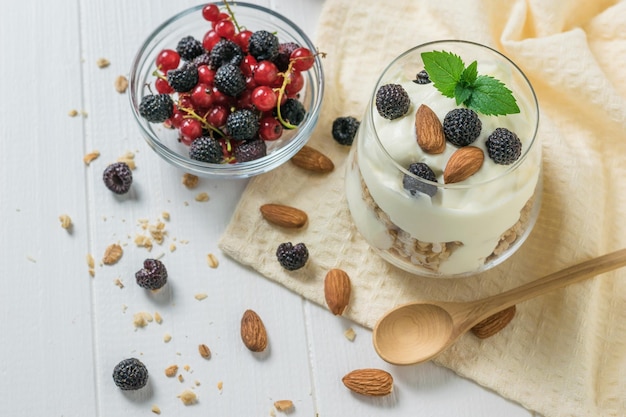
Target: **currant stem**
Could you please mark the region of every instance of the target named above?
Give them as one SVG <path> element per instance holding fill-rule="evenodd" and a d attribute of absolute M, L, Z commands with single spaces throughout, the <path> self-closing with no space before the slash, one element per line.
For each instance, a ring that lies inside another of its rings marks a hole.
<path fill-rule="evenodd" d="M 193 109 L 187 108 L 181 106 L 179 109 L 187 114 L 182 117 L 187 118 L 191 118 L 197 120 L 201 123 L 203 128 L 216 133 L 222 137 L 227 136 L 223 132 L 214 126 L 209 123 L 205 118 L 197 114 Z"/>
<path fill-rule="evenodd" d="M 238 23 L 237 21 L 234 13 L 230 7 L 228 1 L 224 0 L 224 4 L 226 8 L 229 15 L 230 15 L 231 19 L 235 26 L 237 30 L 237 32 L 241 32 L 241 28 Z"/>

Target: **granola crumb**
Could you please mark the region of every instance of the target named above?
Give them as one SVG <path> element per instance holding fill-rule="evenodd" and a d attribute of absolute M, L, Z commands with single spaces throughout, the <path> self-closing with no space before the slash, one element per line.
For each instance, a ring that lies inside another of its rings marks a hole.
<path fill-rule="evenodd" d="M 165 370 L 165 375 L 168 377 L 175 377 L 178 371 L 178 365 L 174 365 L 176 364 L 168 366 Z"/>
<path fill-rule="evenodd" d="M 91 269 L 93 269 L 95 265 L 95 262 L 93 257 L 91 254 L 87 254 L 86 256 L 87 266 Z"/>
<path fill-rule="evenodd" d="M 202 383 L 198 380 L 195 380 L 194 382 L 195 386 L 200 386 L 201 384 Z"/>
<path fill-rule="evenodd" d="M 172 338 L 171 334 L 167 333 L 166 332 L 163 338 L 163 339 L 165 343 L 169 343 L 170 342 Z"/>
<path fill-rule="evenodd" d="M 293 402 L 290 400 L 279 400 L 274 402 L 274 406 L 278 411 L 283 412 L 290 412 L 294 407 Z"/>
<path fill-rule="evenodd" d="M 120 75 L 115 79 L 114 86 L 116 91 L 121 94 L 126 92 L 126 91 L 128 87 L 128 80 L 125 76 L 121 75 Z"/>
<path fill-rule="evenodd" d="M 344 335 L 350 342 L 354 341 L 356 337 L 356 333 L 355 332 L 352 328 L 348 328 L 344 333 Z"/>
<path fill-rule="evenodd" d="M 188 372 L 190 372 L 191 368 L 190 365 L 187 364 L 183 366 L 183 369 Z"/>
<path fill-rule="evenodd" d="M 147 312 L 142 311 L 142 312 L 135 313 L 133 316 L 133 323 L 136 329 L 137 328 L 141 328 L 146 327 L 149 323 L 153 321 L 153 318 L 151 314 Z"/>
<path fill-rule="evenodd" d="M 161 215 L 161 217 L 165 220 L 170 220 L 170 213 L 166 211 L 163 211 Z"/>
<path fill-rule="evenodd" d="M 96 159 L 100 156 L 100 152 L 98 150 L 94 150 L 94 151 L 88 153 L 83 157 L 83 161 L 85 164 L 85 165 L 89 166 L 92 161 Z"/>
<path fill-rule="evenodd" d="M 193 174 L 187 173 L 186 172 L 183 176 L 182 180 L 183 186 L 184 184 L 187 188 L 192 189 L 196 187 L 198 185 L 199 181 L 199 177 Z"/>
<path fill-rule="evenodd" d="M 184 378 L 182 374 L 178 374 L 178 378 L 177 376 L 178 381 L 182 383 L 183 381 L 184 383 Z"/>
<path fill-rule="evenodd" d="M 134 158 L 135 158 L 135 154 L 131 151 L 127 151 L 125 154 L 117 158 L 117 162 L 123 162 L 127 164 L 131 170 L 137 169 L 136 168 L 136 166 Z"/>
<path fill-rule="evenodd" d="M 159 312 L 155 312 L 154 315 L 154 319 L 156 323 L 161 324 L 162 324 L 163 320 L 162 317 Z"/>
<path fill-rule="evenodd" d="M 100 58 L 96 61 L 96 65 L 100 68 L 105 68 L 109 66 L 110 65 L 110 61 L 108 59 L 104 58 Z"/>
<path fill-rule="evenodd" d="M 157 405 L 153 405 L 151 409 L 151 411 L 155 414 L 159 415 L 161 414 L 161 410 L 160 409 Z"/>
<path fill-rule="evenodd" d="M 223 389 L 223 381 L 218 381 L 217 386 L 217 388 L 220 392 L 221 393 Z"/>
<path fill-rule="evenodd" d="M 65 214 L 63 214 L 59 216 L 59 219 L 61 223 L 61 226 L 62 228 L 67 230 L 71 228 L 72 226 L 72 221 L 69 215 Z"/>
<path fill-rule="evenodd" d="M 208 193 L 204 192 L 200 192 L 195 196 L 195 200 L 199 202 L 204 202 L 209 201 L 209 197 Z"/>
<path fill-rule="evenodd" d="M 123 249 L 119 244 L 115 243 L 108 246 L 105 251 L 102 261 L 103 264 L 108 265 L 112 265 L 118 262 L 121 257 L 122 257 L 123 253 Z"/>
<path fill-rule="evenodd" d="M 211 352 L 209 348 L 206 344 L 200 344 L 198 347 L 198 349 L 200 356 L 206 359 L 209 359 L 211 356 Z"/>
<path fill-rule="evenodd" d="M 137 234 L 134 239 L 134 242 L 137 247 L 141 247 L 145 248 L 149 251 L 151 251 L 153 247 L 152 239 L 149 236 Z"/>
<path fill-rule="evenodd" d="M 116 278 L 114 281 L 114 284 L 120 288 L 120 289 L 124 288 L 124 285 L 120 278 Z"/>
<path fill-rule="evenodd" d="M 90 268 L 89 267 L 88 272 L 91 277 L 95 277 L 95 270 L 94 268 Z"/>
<path fill-rule="evenodd" d="M 199 293 L 195 295 L 195 299 L 200 301 L 205 299 L 209 296 L 205 293 Z"/>
<path fill-rule="evenodd" d="M 73 109 L 69 111 L 68 114 L 69 117 L 74 117 L 78 116 L 79 112 L 75 109 Z"/>
<path fill-rule="evenodd" d="M 185 406 L 186 405 L 192 405 L 196 403 L 197 403 L 197 395 L 192 390 L 188 389 L 186 389 L 178 396 Z"/>
<path fill-rule="evenodd" d="M 214 269 L 218 267 L 219 266 L 219 262 L 217 258 L 213 253 L 209 253 L 207 256 L 207 262 L 209 266 L 210 267 Z"/>
<path fill-rule="evenodd" d="M 173 243 L 171 243 L 169 247 L 170 252 L 174 252 L 177 248 L 175 244 Z"/>

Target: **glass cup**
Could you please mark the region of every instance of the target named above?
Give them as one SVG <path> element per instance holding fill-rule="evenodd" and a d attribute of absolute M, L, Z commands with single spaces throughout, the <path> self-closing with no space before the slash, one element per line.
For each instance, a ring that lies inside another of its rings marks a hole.
<path fill-rule="evenodd" d="M 542 192 L 541 147 L 537 134 L 539 118 L 538 102 L 530 82 L 514 63 L 494 49 L 472 42 L 451 40 L 427 43 L 408 50 L 393 61 L 380 75 L 349 155 L 345 183 L 348 206 L 356 227 L 371 247 L 386 260 L 396 266 L 417 275 L 444 278 L 468 276 L 490 269 L 510 257 L 524 242 L 534 225 L 539 213 Z M 464 181 L 444 184 L 443 173 L 450 157 L 459 147 L 447 141 L 444 152 L 437 154 L 426 153 L 418 146 L 414 116 L 420 104 L 425 104 L 433 110 L 441 123 L 450 110 L 461 107 L 453 98 L 444 97 L 431 83 L 417 83 L 418 75 L 424 68 L 421 53 L 431 51 L 445 51 L 458 55 L 466 65 L 477 60 L 478 74 L 490 75 L 503 82 L 512 92 L 520 109 L 519 113 L 502 116 L 488 116 L 478 113 L 482 126 L 480 136 L 470 145 L 483 150 L 484 160 L 479 170 Z M 376 106 L 376 91 L 385 84 L 401 84 L 408 93 L 411 102 L 407 114 L 397 119 L 389 120 L 381 117 Z M 507 165 L 495 163 L 488 154 L 486 140 L 495 128 L 505 128 L 516 134 L 522 144 L 521 154 L 516 161 Z M 437 181 L 429 181 L 408 171 L 410 164 L 424 162 L 432 169 Z"/>

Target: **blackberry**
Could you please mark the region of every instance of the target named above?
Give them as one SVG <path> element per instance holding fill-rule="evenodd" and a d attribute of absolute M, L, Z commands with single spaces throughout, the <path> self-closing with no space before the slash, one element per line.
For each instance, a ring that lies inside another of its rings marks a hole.
<path fill-rule="evenodd" d="M 193 140 L 189 148 L 189 157 L 192 159 L 209 163 L 220 163 L 223 158 L 223 152 L 221 144 L 217 139 L 207 136 L 203 136 Z"/>
<path fill-rule="evenodd" d="M 304 120 L 306 113 L 304 106 L 301 102 L 293 98 L 288 98 L 280 107 L 281 117 L 290 124 L 297 126 Z"/>
<path fill-rule="evenodd" d="M 258 60 L 256 61 L 267 60 L 273 61 L 278 54 L 279 48 L 279 39 L 273 34 L 264 30 L 260 30 L 253 33 L 249 38 L 248 51 L 250 55 L 251 55 Z"/>
<path fill-rule="evenodd" d="M 233 139 L 247 141 L 254 139 L 259 129 L 259 116 L 254 112 L 248 109 L 240 109 L 229 114 L 227 118 L 226 127 L 228 133 Z"/>
<path fill-rule="evenodd" d="M 404 116 L 408 112 L 410 104 L 410 100 L 407 92 L 400 84 L 386 84 L 379 88 L 376 94 L 375 102 L 377 110 L 382 117 L 391 120 Z"/>
<path fill-rule="evenodd" d="M 296 49 L 300 47 L 300 45 L 294 42 L 287 42 L 283 43 L 280 43 L 278 49 L 278 53 L 275 59 L 274 58 L 274 63 L 280 72 L 283 72 L 287 70 L 290 60 L 291 53 Z"/>
<path fill-rule="evenodd" d="M 334 120 L 332 127 L 332 136 L 339 144 L 348 146 L 352 145 L 354 138 L 359 127 L 360 123 L 356 118 L 349 116 L 345 117 L 339 117 Z"/>
<path fill-rule="evenodd" d="M 290 271 L 293 271 L 302 268 L 307 262 L 309 255 L 308 249 L 304 243 L 299 243 L 293 246 L 291 242 L 286 242 L 279 245 L 277 249 L 276 254 L 278 261 L 282 267 Z"/>
<path fill-rule="evenodd" d="M 267 155 L 267 149 L 265 141 L 260 139 L 251 141 L 245 142 L 241 144 L 235 148 L 234 153 L 235 159 L 239 162 L 246 162 L 258 159 L 263 157 Z"/>
<path fill-rule="evenodd" d="M 187 61 L 191 61 L 198 56 L 204 53 L 205 51 L 203 47 L 202 42 L 196 39 L 192 36 L 187 36 L 180 39 L 176 47 L 176 51 L 177 51 L 181 58 Z"/>
<path fill-rule="evenodd" d="M 135 358 L 129 358 L 121 361 L 115 366 L 112 374 L 113 380 L 116 386 L 123 390 L 137 390 L 142 388 L 148 383 L 148 371 L 146 367 L 142 362 Z"/>
<path fill-rule="evenodd" d="M 192 63 L 197 66 L 195 67 L 200 67 L 201 65 L 205 65 L 209 66 L 210 64 L 210 53 L 205 52 L 200 55 L 196 56 L 192 61 Z"/>
<path fill-rule="evenodd" d="M 170 85 L 175 91 L 180 92 L 189 92 L 197 84 L 198 80 L 198 75 L 197 66 L 190 63 L 179 68 L 167 71 L 167 80 Z"/>
<path fill-rule="evenodd" d="M 403 186 L 412 196 L 416 196 L 419 193 L 423 193 L 433 197 L 437 191 L 437 187 L 432 184 L 428 184 L 406 174 L 403 176 Z M 408 171 L 416 176 L 430 181 L 437 182 L 436 176 L 430 167 L 426 163 L 419 162 L 409 164 Z"/>
<path fill-rule="evenodd" d="M 168 274 L 164 264 L 160 261 L 156 259 L 145 259 L 143 263 L 143 269 L 136 272 L 135 277 L 138 285 L 143 288 L 151 290 L 156 290 L 162 288 L 167 282 Z"/>
<path fill-rule="evenodd" d="M 139 107 L 139 114 L 149 122 L 154 123 L 160 123 L 172 116 L 174 105 L 172 98 L 167 94 L 150 94 L 142 97 Z"/>
<path fill-rule="evenodd" d="M 231 64 L 225 64 L 218 68 L 215 74 L 214 83 L 215 87 L 221 92 L 234 98 L 246 90 L 246 78 L 239 67 Z"/>
<path fill-rule="evenodd" d="M 426 70 L 422 70 L 416 74 L 416 79 L 412 82 L 419 84 L 427 84 L 431 82 L 429 75 Z"/>
<path fill-rule="evenodd" d="M 521 141 L 517 135 L 505 128 L 496 128 L 492 134 L 491 133 L 487 139 L 486 144 L 488 154 L 496 164 L 507 165 L 511 164 L 519 158 L 521 154 L 522 145 Z"/>
<path fill-rule="evenodd" d="M 238 67 L 244 59 L 244 53 L 240 46 L 233 41 L 223 38 L 214 46 L 209 55 L 209 65 L 211 69 L 215 70 L 225 64 L 231 64 Z"/>
<path fill-rule="evenodd" d="M 117 194 L 124 194 L 129 191 L 133 181 L 132 172 L 129 166 L 123 162 L 117 162 L 107 166 L 103 173 L 103 180 L 106 187 L 113 192 Z"/>
<path fill-rule="evenodd" d="M 443 124 L 443 128 L 446 139 L 452 144 L 460 147 L 469 145 L 477 139 L 481 132 L 482 124 L 476 112 L 467 108 L 457 108 L 448 112 L 444 118 Z"/>

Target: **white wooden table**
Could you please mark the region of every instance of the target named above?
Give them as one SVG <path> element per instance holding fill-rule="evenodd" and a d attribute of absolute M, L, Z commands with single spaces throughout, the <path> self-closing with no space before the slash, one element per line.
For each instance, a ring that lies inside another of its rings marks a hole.
<path fill-rule="evenodd" d="M 3 56 L 0 113 L 0 212 L 2 216 L 0 268 L 3 285 L 0 291 L 0 416 L 99 416 L 106 417 L 151 415 L 152 405 L 158 405 L 163 416 L 270 416 L 275 400 L 288 399 L 295 403 L 294 416 L 531 416 L 530 412 L 431 363 L 405 368 L 388 366 L 372 349 L 369 331 L 340 318 L 223 257 L 216 244 L 247 181 L 203 181 L 192 191 L 181 184 L 182 173 L 162 161 L 145 145 L 130 113 L 128 95 L 116 93 L 113 84 L 118 75 L 127 75 L 136 49 L 154 27 L 173 14 L 196 3 L 191 1 L 140 0 L 128 1 L 57 0 L 48 2 L 24 0 L 5 3 L 0 18 L 0 43 Z M 387 398 L 366 398 L 351 393 L 341 384 L 341 377 L 352 369 L 374 366 L 389 370 L 395 377 L 395 392 Z M 140 358 L 151 370 L 150 386 L 139 395 L 126 394 L 115 387 L 110 374 L 117 361 L 132 356 Z M 117 198 L 102 185 L 102 169 L 129 151 L 135 155 L 133 191 L 129 197 Z M 240 317 L 247 307 L 257 311 L 269 329 L 270 351 L 260 356 L 252 354 L 240 343 L 239 326 Z M 323 0 L 255 0 L 288 16 L 313 37 Z M 146 257 L 159 257 L 168 267 L 171 285 L 160 297 L 151 297 L 134 283 L 134 275 Z M 156 225 L 166 211 L 171 217 L 165 223 L 166 239 L 149 252 L 133 243 L 136 234 L 147 234 L 141 224 Z M 106 247 L 117 242 L 125 249 L 121 260 L 112 266 L 100 263 Z M 164 321 L 136 329 L 132 317 L 138 312 L 159 313 Z M 198 395 L 198 404 L 186 406 L 176 396 L 190 388 Z M 182 380 L 165 377 L 164 368 L 177 363 Z M 209 361 L 200 357 L 196 347 L 203 342 L 213 351 Z M 86 167 L 82 156 L 97 149 L 101 156 Z M 68 214 L 74 226 L 63 230 L 58 216 Z M 205 259 L 210 252 L 216 255 L 220 266 L 211 269 Z M 343 332 L 350 327 L 357 333 L 354 342 L 346 339 Z M 94 277 L 90 276 L 86 256 L 95 258 Z M 194 196 L 207 191 L 211 200 L 199 203 Z M 96 64 L 101 57 L 111 62 L 105 69 Z M 207 294 L 204 300 L 195 299 L 196 294 Z"/>

